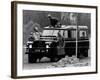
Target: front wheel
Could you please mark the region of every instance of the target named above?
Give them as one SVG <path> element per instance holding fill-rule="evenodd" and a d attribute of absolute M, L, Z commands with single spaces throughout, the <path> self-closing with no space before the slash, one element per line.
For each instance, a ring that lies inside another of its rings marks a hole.
<path fill-rule="evenodd" d="M 28 57 L 28 62 L 31 63 L 36 63 L 37 58 L 32 54 L 29 54 Z"/>

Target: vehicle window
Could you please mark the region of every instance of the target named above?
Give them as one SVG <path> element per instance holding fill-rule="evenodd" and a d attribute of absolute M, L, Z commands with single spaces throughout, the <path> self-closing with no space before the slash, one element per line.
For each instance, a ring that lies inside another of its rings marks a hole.
<path fill-rule="evenodd" d="M 85 30 L 81 30 L 79 33 L 79 37 L 82 38 L 83 38 L 87 37 L 86 31 Z"/>
<path fill-rule="evenodd" d="M 64 36 L 63 33 L 64 30 L 60 30 L 61 37 L 62 36 Z"/>
<path fill-rule="evenodd" d="M 68 31 L 66 29 L 64 33 L 64 38 L 68 38 Z"/>
<path fill-rule="evenodd" d="M 71 36 L 72 38 L 76 38 L 76 30 L 72 30 L 71 32 Z"/>
<path fill-rule="evenodd" d="M 67 38 L 76 38 L 76 30 L 65 30 L 64 33 L 64 37 Z"/>
<path fill-rule="evenodd" d="M 53 36 L 58 36 L 58 34 L 59 30 L 54 30 L 53 32 Z"/>

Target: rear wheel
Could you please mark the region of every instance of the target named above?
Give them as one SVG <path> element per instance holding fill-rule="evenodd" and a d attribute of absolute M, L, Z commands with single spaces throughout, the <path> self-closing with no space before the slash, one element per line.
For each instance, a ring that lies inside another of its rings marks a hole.
<path fill-rule="evenodd" d="M 88 57 L 88 49 L 85 49 L 84 52 L 84 57 Z"/>
<path fill-rule="evenodd" d="M 55 58 L 50 58 L 51 63 L 52 62 L 55 62 Z"/>
<path fill-rule="evenodd" d="M 88 57 L 88 49 L 86 48 L 79 48 L 78 52 L 79 50 L 78 54 L 78 58 L 81 58 Z"/>

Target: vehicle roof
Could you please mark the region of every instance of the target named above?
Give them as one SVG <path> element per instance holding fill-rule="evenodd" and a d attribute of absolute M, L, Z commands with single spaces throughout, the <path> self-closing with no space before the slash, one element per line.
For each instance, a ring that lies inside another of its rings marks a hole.
<path fill-rule="evenodd" d="M 47 26 L 48 27 L 44 27 L 44 29 L 50 29 L 48 30 L 52 29 L 50 30 L 57 29 L 77 29 L 77 26 L 75 25 L 69 25 L 65 26 L 67 25 L 62 25 L 61 28 L 55 28 Z M 80 26 L 79 24 L 78 29 L 88 29 L 88 27 L 86 26 Z"/>

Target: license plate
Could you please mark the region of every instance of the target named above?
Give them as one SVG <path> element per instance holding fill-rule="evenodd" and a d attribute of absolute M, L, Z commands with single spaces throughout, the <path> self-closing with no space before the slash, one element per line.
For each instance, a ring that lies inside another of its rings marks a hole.
<path fill-rule="evenodd" d="M 35 50 L 35 52 L 40 52 L 40 50 Z"/>

